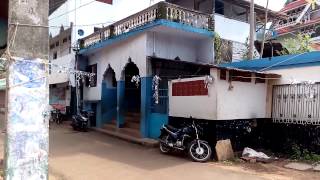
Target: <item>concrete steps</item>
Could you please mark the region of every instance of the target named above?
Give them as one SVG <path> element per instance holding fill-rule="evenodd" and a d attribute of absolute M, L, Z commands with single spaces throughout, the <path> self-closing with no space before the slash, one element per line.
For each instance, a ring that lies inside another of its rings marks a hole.
<path fill-rule="evenodd" d="M 128 135 L 136 138 L 140 138 L 142 137 L 139 129 L 134 129 L 125 127 L 123 128 L 119 128 L 118 131 L 120 133 Z"/>
<path fill-rule="evenodd" d="M 101 128 L 90 128 L 93 130 L 101 133 L 104 134 L 117 138 L 123 140 L 133 143 L 142 145 L 147 147 L 151 147 L 154 148 L 159 146 L 159 142 L 156 140 L 145 138 L 139 138 L 128 135 L 121 133 L 120 133 L 116 131 L 111 131 Z"/>
<path fill-rule="evenodd" d="M 123 128 L 117 128 L 117 125 L 116 120 L 111 120 L 113 121 L 109 122 L 103 126 L 103 129 L 109 132 L 113 132 L 124 135 L 136 138 L 140 138 L 142 137 L 140 131 L 140 113 L 134 113 L 128 112 L 125 117 L 125 123 Z"/>
<path fill-rule="evenodd" d="M 138 122 L 130 121 L 132 122 L 129 121 L 125 122 L 125 126 L 124 124 L 125 127 L 139 130 L 140 128 L 140 122 Z"/>
<path fill-rule="evenodd" d="M 117 126 L 113 124 L 106 124 L 102 127 L 105 129 L 111 131 L 116 131 L 117 130 Z"/>

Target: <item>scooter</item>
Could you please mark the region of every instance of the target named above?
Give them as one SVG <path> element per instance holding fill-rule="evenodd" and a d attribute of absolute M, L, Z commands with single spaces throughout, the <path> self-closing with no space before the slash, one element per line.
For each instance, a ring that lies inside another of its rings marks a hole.
<path fill-rule="evenodd" d="M 82 112 L 83 113 L 79 113 L 76 115 L 72 116 L 72 121 L 71 126 L 72 126 L 74 130 L 78 131 L 87 132 L 88 130 L 89 117 L 84 113 Z"/>

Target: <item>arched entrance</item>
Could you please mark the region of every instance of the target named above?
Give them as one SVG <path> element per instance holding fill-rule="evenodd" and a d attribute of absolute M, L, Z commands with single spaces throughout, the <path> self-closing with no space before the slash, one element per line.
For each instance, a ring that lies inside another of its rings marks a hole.
<path fill-rule="evenodd" d="M 137 66 L 129 59 L 129 61 L 126 65 L 122 73 L 122 80 L 118 85 L 118 108 L 119 106 L 117 120 L 118 127 L 121 127 L 120 131 L 135 137 L 140 138 L 141 136 L 140 130 L 141 122 L 141 115 L 140 111 L 141 107 L 141 84 L 139 74 L 139 70 Z M 138 81 L 134 81 L 134 79 Z"/>
<path fill-rule="evenodd" d="M 141 98 L 141 84 L 140 80 L 139 71 L 138 67 L 134 63 L 129 60 L 129 62 L 126 66 L 124 70 L 125 91 L 125 101 L 126 115 L 134 113 L 136 114 L 140 114 Z"/>
<path fill-rule="evenodd" d="M 103 76 L 101 96 L 101 115 L 102 125 L 106 123 L 115 122 L 117 114 L 117 84 L 115 72 L 111 67 L 110 65 L 109 65 L 105 72 Z"/>

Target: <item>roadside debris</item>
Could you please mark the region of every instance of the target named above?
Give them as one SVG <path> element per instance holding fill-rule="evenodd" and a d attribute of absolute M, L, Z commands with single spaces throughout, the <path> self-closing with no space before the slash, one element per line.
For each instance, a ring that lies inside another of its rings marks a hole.
<path fill-rule="evenodd" d="M 313 167 L 314 172 L 315 171 L 316 171 L 320 172 L 320 164 L 316 165 Z"/>
<path fill-rule="evenodd" d="M 215 147 L 217 159 L 219 161 L 223 161 L 230 160 L 234 159 L 234 151 L 233 151 L 230 139 L 226 139 L 228 140 L 222 140 L 218 141 Z"/>
<path fill-rule="evenodd" d="M 268 156 L 264 153 L 262 152 L 258 152 L 250 148 L 246 147 L 243 151 L 241 159 L 242 159 L 246 161 L 253 163 L 258 162 L 269 163 L 273 161 L 274 159 L 275 161 L 275 159 Z"/>
<path fill-rule="evenodd" d="M 290 163 L 284 166 L 285 168 L 297 170 L 302 171 L 311 170 L 313 168 L 312 165 L 307 164 L 303 163 L 299 163 L 295 162 L 294 163 Z"/>

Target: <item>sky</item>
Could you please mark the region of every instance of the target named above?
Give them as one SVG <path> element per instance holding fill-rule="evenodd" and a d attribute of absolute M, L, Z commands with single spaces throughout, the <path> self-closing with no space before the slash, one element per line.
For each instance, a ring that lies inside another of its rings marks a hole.
<path fill-rule="evenodd" d="M 86 25 L 100 23 L 104 23 L 105 26 L 112 23 L 112 22 L 120 20 L 130 15 L 140 11 L 146 8 L 150 5 L 150 0 L 113 0 L 114 4 L 112 5 L 107 4 L 99 2 L 89 3 L 93 0 L 69 0 L 73 7 L 69 7 L 69 9 L 74 9 L 75 5 L 80 6 L 84 4 L 90 3 L 89 5 L 81 7 L 76 11 L 68 14 L 70 21 L 74 21 L 75 16 L 77 18 L 76 25 L 80 26 L 79 28 L 83 29 L 85 33 L 85 36 L 90 34 L 93 30 L 93 26 L 81 26 L 82 25 Z M 286 0 L 269 0 L 269 8 L 275 11 L 280 10 L 283 6 Z M 66 15 L 49 21 L 50 25 L 60 26 L 61 22 L 65 21 Z M 267 0 L 255 0 L 255 4 L 256 3 L 262 6 L 266 6 Z M 153 3 L 156 3 L 163 0 L 153 0 Z M 51 19 L 58 14 L 54 14 L 48 19 Z M 57 32 L 59 28 L 56 28 Z M 94 26 L 99 26 L 98 24 Z M 76 1 L 76 4 L 73 2 Z"/>
<path fill-rule="evenodd" d="M 282 9 L 286 1 L 287 0 L 269 0 L 269 9 L 276 11 L 278 11 Z M 255 0 L 255 3 L 265 7 L 267 3 L 267 0 Z"/>

